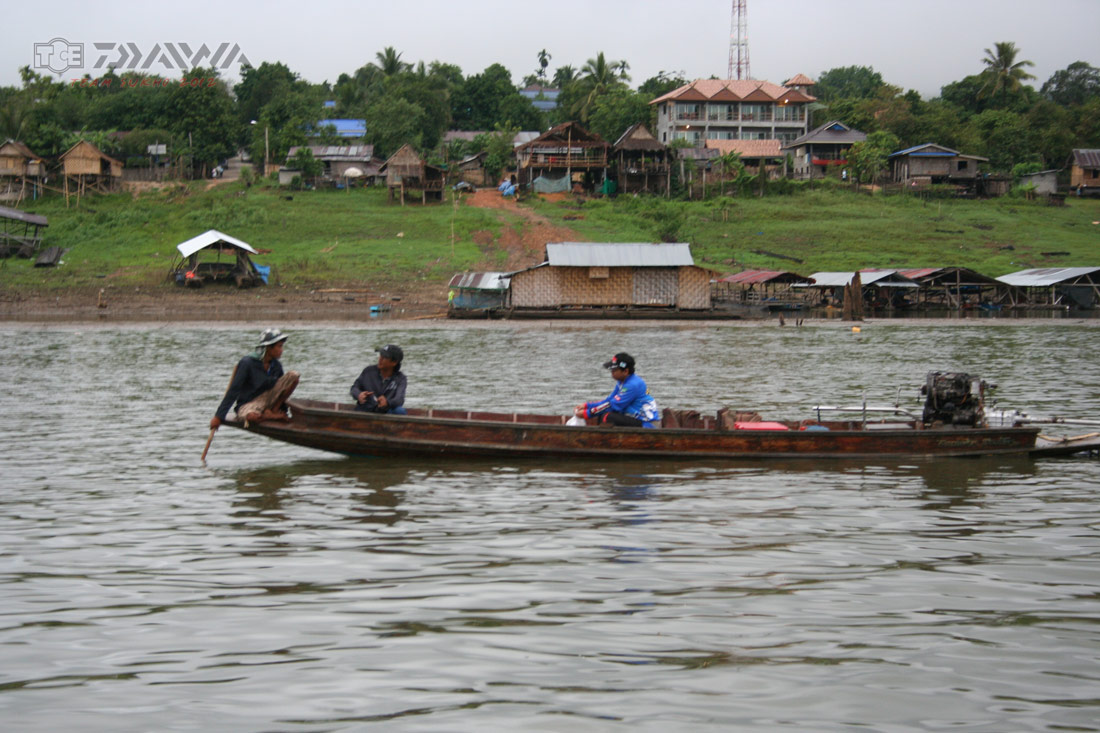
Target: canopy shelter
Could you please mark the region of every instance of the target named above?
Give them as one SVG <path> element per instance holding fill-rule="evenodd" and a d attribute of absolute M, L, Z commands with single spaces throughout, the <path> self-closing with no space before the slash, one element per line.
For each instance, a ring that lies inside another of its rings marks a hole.
<path fill-rule="evenodd" d="M 919 287 L 917 283 L 901 274 L 898 270 L 869 268 L 858 271 L 860 279 L 863 300 L 869 300 L 872 306 L 895 307 L 902 305 L 907 294 L 915 293 Z M 821 291 L 821 300 L 828 302 L 843 302 L 842 294 L 845 287 L 851 284 L 857 271 L 816 272 L 809 277 L 815 282 L 811 284 L 794 283 L 793 288 L 809 288 Z"/>
<path fill-rule="evenodd" d="M 805 291 L 796 291 L 791 288 L 797 284 L 808 286 L 815 283 L 812 278 L 790 272 L 769 270 L 746 270 L 741 272 L 725 276 L 714 281 L 714 295 L 716 299 L 758 304 L 780 309 L 793 307 L 801 305 L 806 297 Z"/>
<path fill-rule="evenodd" d="M 963 267 L 941 267 L 904 269 L 897 271 L 902 275 L 918 283 L 917 305 L 926 308 L 946 308 L 958 310 L 978 307 L 994 309 L 1000 307 L 1010 296 L 1011 286 L 999 282 L 993 278 Z"/>
<path fill-rule="evenodd" d="M 25 212 L 17 209 L 0 206 L 0 257 L 5 258 L 14 255 L 26 258 L 31 258 L 41 245 L 42 239 L 40 230 L 48 226 L 48 221 L 46 217 Z"/>
<path fill-rule="evenodd" d="M 511 273 L 503 272 L 468 272 L 454 275 L 448 285 L 448 301 L 451 312 L 489 311 L 487 310 L 505 307 L 509 288 Z"/>
<path fill-rule="evenodd" d="M 213 229 L 176 245 L 179 255 L 169 275 L 177 284 L 196 287 L 212 282 L 234 282 L 239 288 L 266 284 L 270 268 L 255 265 L 248 255 L 260 253 L 246 242 Z"/>
<path fill-rule="evenodd" d="M 996 278 L 1000 282 L 1016 288 L 1009 294 L 1012 306 L 1031 306 L 1092 308 L 1100 299 L 1100 267 L 1065 267 L 1063 268 L 1042 268 L 1023 270 Z"/>

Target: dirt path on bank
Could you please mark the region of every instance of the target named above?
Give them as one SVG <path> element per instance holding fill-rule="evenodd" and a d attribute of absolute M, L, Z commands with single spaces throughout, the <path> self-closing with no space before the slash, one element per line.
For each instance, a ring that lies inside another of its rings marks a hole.
<path fill-rule="evenodd" d="M 500 235 L 495 237 L 491 231 L 484 230 L 473 232 L 474 240 L 486 255 L 487 260 L 496 249 L 503 249 L 508 253 L 504 269 L 512 271 L 536 265 L 544 261 L 545 246 L 548 242 L 579 241 L 581 236 L 572 229 L 555 225 L 545 217 L 509 197 L 502 197 L 498 191 L 491 189 L 483 189 L 465 197 L 465 205 L 507 212 L 522 220 L 519 226 L 510 226 L 511 222 L 504 216 L 499 216 L 502 226 Z M 485 269 L 495 269 L 501 266 L 493 260 L 494 264 Z"/>

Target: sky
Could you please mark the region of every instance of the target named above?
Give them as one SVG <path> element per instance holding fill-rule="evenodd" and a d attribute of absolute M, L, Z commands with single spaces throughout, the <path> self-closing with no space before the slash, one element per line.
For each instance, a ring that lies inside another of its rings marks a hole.
<path fill-rule="evenodd" d="M 559 0 L 542 4 L 520 0 L 384 0 L 330 0 L 319 5 L 298 1 L 153 3 L 104 0 L 99 3 L 54 0 L 14 5 L 5 11 L 5 42 L 0 48 L 0 85 L 20 85 L 19 67 L 29 65 L 64 80 L 104 73 L 94 65 L 140 54 L 142 65 L 161 47 L 148 71 L 170 78 L 182 77 L 179 60 L 173 60 L 162 44 L 172 44 L 180 60 L 192 60 L 179 44 L 189 44 L 192 54 L 204 44 L 214 51 L 225 42 L 225 59 L 237 45 L 239 51 L 221 74 L 231 81 L 238 80 L 241 56 L 254 66 L 279 60 L 308 82 L 335 82 L 341 73 L 351 74 L 391 45 L 409 62 L 438 60 L 459 66 L 467 77 L 496 62 L 508 68 L 517 83 L 538 67 L 537 54 L 543 48 L 551 54 L 549 72 L 566 63 L 578 68 L 601 51 L 611 60 L 626 60 L 634 86 L 663 71 L 689 78 L 728 77 L 731 0 Z M 1100 68 L 1100 0 L 747 0 L 747 29 L 751 77 L 781 83 L 799 72 L 816 79 L 824 70 L 853 65 L 873 67 L 886 82 L 929 98 L 939 95 L 942 86 L 980 72 L 985 49 L 1000 41 L 1014 41 L 1022 59 L 1033 60 L 1036 89 L 1055 72 L 1078 60 Z M 82 65 L 74 67 L 77 53 L 61 53 L 65 46 L 83 49 Z"/>

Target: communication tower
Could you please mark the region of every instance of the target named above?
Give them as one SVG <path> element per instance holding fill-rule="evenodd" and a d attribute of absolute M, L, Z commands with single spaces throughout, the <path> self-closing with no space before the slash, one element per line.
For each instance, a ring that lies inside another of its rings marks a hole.
<path fill-rule="evenodd" d="M 749 54 L 747 32 L 747 0 L 732 0 L 729 58 L 728 79 L 750 79 Z"/>

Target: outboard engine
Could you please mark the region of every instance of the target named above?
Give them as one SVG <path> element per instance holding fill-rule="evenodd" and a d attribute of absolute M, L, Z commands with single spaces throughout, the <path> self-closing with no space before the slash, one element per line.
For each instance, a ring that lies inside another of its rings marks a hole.
<path fill-rule="evenodd" d="M 926 384 L 921 391 L 926 397 L 923 413 L 923 422 L 927 425 L 938 422 L 947 425 L 962 425 L 976 427 L 985 426 L 984 401 L 986 391 L 992 387 L 977 377 L 963 373 L 928 372 Z"/>

